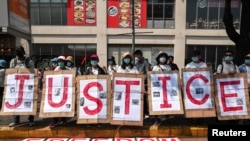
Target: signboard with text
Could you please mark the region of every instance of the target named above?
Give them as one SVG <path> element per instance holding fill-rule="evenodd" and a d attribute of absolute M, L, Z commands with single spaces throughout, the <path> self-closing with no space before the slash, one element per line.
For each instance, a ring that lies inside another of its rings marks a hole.
<path fill-rule="evenodd" d="M 37 110 L 37 88 L 38 84 L 37 77 L 37 70 L 35 69 L 27 69 L 21 68 L 23 69 L 6 69 L 4 86 L 5 86 L 3 99 L 2 103 L 2 107 L 0 115 L 35 115 Z"/>
<path fill-rule="evenodd" d="M 248 78 L 246 73 L 241 73 L 232 75 L 223 74 L 219 74 L 214 77 L 216 86 L 215 91 L 216 95 L 215 99 L 216 105 L 217 115 L 219 120 L 241 119 L 250 119 L 249 102 L 248 84 L 247 79 Z"/>
<path fill-rule="evenodd" d="M 91 26 L 95 26 L 97 21 L 96 20 L 96 4 L 97 4 L 96 0 L 87 0 L 89 1 L 81 0 L 68 0 L 68 5 L 67 9 L 68 11 L 68 25 L 82 25 Z"/>
<path fill-rule="evenodd" d="M 152 115 L 157 115 L 176 114 L 184 114 L 183 108 L 181 91 L 180 86 L 179 72 L 148 72 L 148 89 L 149 97 L 148 95 L 149 103 L 149 114 Z"/>
<path fill-rule="evenodd" d="M 110 76 L 108 75 L 85 75 L 83 76 L 78 76 L 77 79 L 77 123 L 81 124 L 86 123 L 84 124 L 95 123 L 109 123 L 110 121 L 110 106 L 111 100 L 110 102 L 111 90 L 111 83 Z"/>
<path fill-rule="evenodd" d="M 113 76 L 113 95 L 111 99 L 112 106 L 111 107 L 111 124 L 118 125 L 129 125 L 142 126 L 143 124 L 143 106 L 144 76 L 143 74 L 129 74 L 115 73 Z"/>
<path fill-rule="evenodd" d="M 130 0 L 108 0 L 108 8 L 107 12 L 108 28 L 131 28 L 132 26 L 132 1 Z M 146 28 L 147 24 L 147 1 L 145 0 L 134 0 L 134 24 L 135 28 Z"/>
<path fill-rule="evenodd" d="M 215 107 L 214 97 L 213 84 L 212 73 L 211 68 L 190 69 L 184 68 L 182 71 L 183 91 L 185 111 L 185 116 L 193 118 L 194 117 L 214 117 L 216 116 Z"/>
<path fill-rule="evenodd" d="M 44 74 L 44 83 L 43 87 L 42 98 L 39 117 L 74 117 L 75 111 L 75 76 L 76 72 L 73 70 L 63 70 L 59 71 L 45 71 Z"/>

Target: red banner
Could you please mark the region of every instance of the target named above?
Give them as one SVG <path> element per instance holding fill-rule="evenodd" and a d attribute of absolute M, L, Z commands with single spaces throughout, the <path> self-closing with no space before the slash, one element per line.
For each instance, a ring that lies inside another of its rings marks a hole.
<path fill-rule="evenodd" d="M 108 0 L 108 27 L 111 28 L 118 28 L 116 27 L 125 28 L 131 28 L 132 24 L 132 13 L 131 0 Z M 146 0 L 135 0 L 134 5 L 134 22 L 135 28 L 146 28 L 147 22 L 147 4 Z"/>
<path fill-rule="evenodd" d="M 96 24 L 96 0 L 90 0 L 86 1 L 82 0 L 68 0 L 68 8 L 67 6 L 68 14 L 68 25 L 82 25 L 95 26 Z"/>

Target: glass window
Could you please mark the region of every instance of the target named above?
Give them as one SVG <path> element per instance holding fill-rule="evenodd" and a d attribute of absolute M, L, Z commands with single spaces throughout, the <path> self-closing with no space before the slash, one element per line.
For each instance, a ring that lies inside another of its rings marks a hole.
<path fill-rule="evenodd" d="M 39 25 L 50 25 L 51 21 L 50 18 L 51 20 L 51 13 L 50 15 L 51 12 L 50 7 L 48 3 L 45 3 L 40 5 L 39 22 L 40 22 Z"/>
<path fill-rule="evenodd" d="M 61 4 L 52 4 L 51 7 L 51 25 L 61 25 L 62 23 L 61 24 L 62 20 L 62 9 Z"/>
<path fill-rule="evenodd" d="M 148 0 L 147 7 L 147 27 L 150 28 L 174 28 L 174 20 L 175 0 Z"/>
<path fill-rule="evenodd" d="M 31 12 L 31 24 L 34 25 L 67 25 L 67 0 L 33 0 L 30 2 Z"/>
<path fill-rule="evenodd" d="M 221 29 L 225 28 L 223 21 L 222 21 L 225 8 L 225 0 L 187 0 L 187 12 L 186 10 L 187 16 L 186 18 L 187 28 L 198 29 Z M 240 25 L 239 23 L 241 7 L 241 2 L 237 0 L 232 0 L 231 3 L 231 10 L 233 15 L 234 21 L 234 25 L 238 30 Z"/>

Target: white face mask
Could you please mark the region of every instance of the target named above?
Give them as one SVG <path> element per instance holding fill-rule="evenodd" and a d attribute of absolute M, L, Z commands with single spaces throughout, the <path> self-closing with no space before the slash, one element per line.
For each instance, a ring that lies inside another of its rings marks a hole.
<path fill-rule="evenodd" d="M 159 60 L 161 63 L 165 63 L 166 62 L 166 58 L 164 57 L 160 57 Z"/>

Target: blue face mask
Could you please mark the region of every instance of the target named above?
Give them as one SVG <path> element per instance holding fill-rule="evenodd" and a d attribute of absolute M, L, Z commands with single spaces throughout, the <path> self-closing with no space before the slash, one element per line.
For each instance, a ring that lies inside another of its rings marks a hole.
<path fill-rule="evenodd" d="M 113 65 L 113 61 L 108 61 L 108 65 Z"/>
<path fill-rule="evenodd" d="M 195 62 L 199 61 L 198 60 L 198 57 L 192 57 L 192 61 Z"/>
<path fill-rule="evenodd" d="M 130 62 L 130 58 L 124 58 L 124 60 L 123 60 L 125 64 L 129 64 Z"/>
<path fill-rule="evenodd" d="M 233 57 L 231 56 L 225 56 L 224 59 L 226 61 L 232 61 L 233 59 Z"/>
<path fill-rule="evenodd" d="M 91 62 L 90 62 L 92 66 L 95 66 L 99 63 L 95 60 L 91 60 Z"/>
<path fill-rule="evenodd" d="M 250 65 L 250 59 L 245 59 L 245 63 L 246 65 Z"/>

